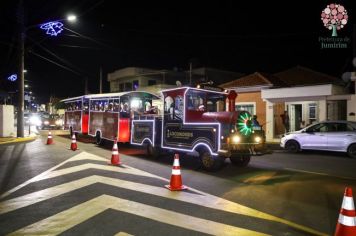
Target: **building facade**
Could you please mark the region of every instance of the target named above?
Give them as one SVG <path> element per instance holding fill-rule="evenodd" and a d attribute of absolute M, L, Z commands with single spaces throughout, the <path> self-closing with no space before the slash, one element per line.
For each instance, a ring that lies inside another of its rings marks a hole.
<path fill-rule="evenodd" d="M 313 123 L 325 120 L 355 120 L 356 101 L 355 94 L 350 94 L 340 79 L 308 69 L 308 68 L 298 66 L 272 75 L 261 73 L 255 73 L 221 85 L 222 87 L 235 90 L 238 94 L 236 101 L 236 108 L 250 111 L 252 114 L 256 114 L 261 124 L 263 124 L 266 132 L 267 141 L 274 142 L 278 142 L 282 134 L 288 131 L 295 131 Z M 286 115 L 289 119 L 284 119 Z"/>

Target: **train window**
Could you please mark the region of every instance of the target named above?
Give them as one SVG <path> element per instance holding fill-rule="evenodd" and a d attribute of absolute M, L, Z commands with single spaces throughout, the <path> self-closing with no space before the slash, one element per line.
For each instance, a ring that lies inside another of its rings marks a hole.
<path fill-rule="evenodd" d="M 169 112 L 170 108 L 173 106 L 174 102 L 172 97 L 168 96 L 165 98 L 165 112 Z"/>
<path fill-rule="evenodd" d="M 88 100 L 84 100 L 83 105 L 83 109 L 84 111 L 88 111 L 89 109 L 89 101 Z"/>
<path fill-rule="evenodd" d="M 182 120 L 183 116 L 184 105 L 184 101 L 182 96 L 179 96 L 175 97 L 174 119 Z"/>
<path fill-rule="evenodd" d="M 208 94 L 207 105 L 207 111 L 210 112 L 216 112 L 225 111 L 225 97 L 224 95 L 216 94 Z"/>
<path fill-rule="evenodd" d="M 187 95 L 187 98 L 188 110 L 205 111 L 206 109 L 206 92 L 197 91 L 193 90 L 190 90 Z"/>

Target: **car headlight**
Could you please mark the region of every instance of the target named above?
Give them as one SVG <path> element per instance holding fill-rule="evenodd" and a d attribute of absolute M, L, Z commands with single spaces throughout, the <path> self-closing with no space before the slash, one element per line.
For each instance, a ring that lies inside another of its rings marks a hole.
<path fill-rule="evenodd" d="M 258 136 L 257 136 L 254 138 L 255 142 L 260 143 L 262 140 L 262 138 Z"/>
<path fill-rule="evenodd" d="M 241 140 L 240 136 L 236 135 L 235 134 L 232 138 L 232 142 L 235 143 L 239 143 Z"/>
<path fill-rule="evenodd" d="M 55 122 L 56 125 L 62 125 L 63 124 L 63 120 L 61 119 L 57 120 Z"/>
<path fill-rule="evenodd" d="M 44 121 L 45 126 L 46 125 L 49 125 L 49 121 L 45 120 L 47 121 Z"/>
<path fill-rule="evenodd" d="M 31 125 L 36 125 L 37 126 L 41 125 L 41 119 L 40 121 L 39 117 L 35 116 L 31 116 L 29 121 Z"/>

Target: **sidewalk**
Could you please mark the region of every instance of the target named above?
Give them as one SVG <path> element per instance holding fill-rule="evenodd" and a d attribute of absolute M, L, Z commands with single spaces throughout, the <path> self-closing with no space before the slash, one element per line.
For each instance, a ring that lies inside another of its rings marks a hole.
<path fill-rule="evenodd" d="M 29 134 L 29 131 L 25 129 L 25 137 L 0 137 L 0 145 L 7 144 L 14 144 L 23 142 L 32 141 L 36 139 L 38 134 L 32 131 L 31 130 L 31 134 Z M 15 130 L 14 133 L 16 133 Z"/>

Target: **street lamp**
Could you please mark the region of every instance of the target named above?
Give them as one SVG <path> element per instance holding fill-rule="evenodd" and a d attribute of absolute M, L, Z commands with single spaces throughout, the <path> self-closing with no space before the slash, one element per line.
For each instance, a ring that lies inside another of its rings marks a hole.
<path fill-rule="evenodd" d="M 67 16 L 67 20 L 70 22 L 75 22 L 77 18 L 76 15 L 71 14 Z"/>
<path fill-rule="evenodd" d="M 19 33 L 19 61 L 18 76 L 19 74 L 18 83 L 18 102 L 17 125 L 17 137 L 24 137 L 24 86 L 25 88 L 24 81 L 24 48 L 26 32 L 29 29 L 35 26 L 30 26 L 25 29 L 24 22 L 24 13 L 23 0 L 20 0 L 18 7 L 18 12 L 17 17 L 18 15 Z M 43 24 L 40 25 L 40 28 L 46 30 L 46 33 L 52 36 L 56 36 L 63 30 L 62 26 L 64 25 L 60 21 L 64 20 L 60 20 L 58 21 L 54 21 Z M 77 18 L 72 14 L 69 21 L 73 21 Z"/>

